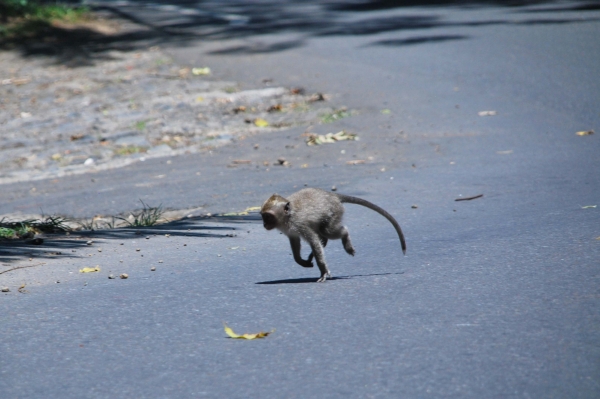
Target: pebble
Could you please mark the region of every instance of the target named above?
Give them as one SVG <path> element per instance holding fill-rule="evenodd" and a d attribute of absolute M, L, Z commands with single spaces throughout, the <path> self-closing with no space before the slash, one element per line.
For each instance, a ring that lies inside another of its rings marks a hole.
<path fill-rule="evenodd" d="M 154 267 L 150 267 L 152 268 L 149 270 L 154 271 L 156 270 L 156 267 L 152 266 Z"/>
<path fill-rule="evenodd" d="M 121 279 L 126 279 L 128 278 L 128 274 L 124 273 L 119 276 Z"/>
<path fill-rule="evenodd" d="M 10 292 L 10 289 L 7 287 L 2 287 L 1 291 L 4 292 Z"/>
<path fill-rule="evenodd" d="M 115 279 L 116 278 L 113 274 L 109 274 L 108 277 L 108 279 Z"/>
<path fill-rule="evenodd" d="M 91 245 L 94 243 L 92 242 L 94 241 L 90 240 L 86 242 L 86 245 Z"/>

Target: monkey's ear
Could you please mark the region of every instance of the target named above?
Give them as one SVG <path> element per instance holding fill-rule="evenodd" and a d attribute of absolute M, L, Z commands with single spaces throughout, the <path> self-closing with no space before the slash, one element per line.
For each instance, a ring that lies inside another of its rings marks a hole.
<path fill-rule="evenodd" d="M 284 208 L 285 213 L 288 214 L 289 214 L 290 208 L 290 202 L 287 202 Z"/>

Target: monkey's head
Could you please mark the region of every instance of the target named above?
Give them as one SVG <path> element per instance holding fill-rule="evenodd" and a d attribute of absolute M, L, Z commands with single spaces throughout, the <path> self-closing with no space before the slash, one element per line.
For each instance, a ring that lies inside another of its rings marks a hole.
<path fill-rule="evenodd" d="M 268 231 L 278 227 L 282 227 L 284 225 L 288 218 L 290 210 L 290 204 L 288 200 L 282 197 L 277 194 L 273 194 L 263 205 L 260 212 L 263 221 L 263 225 Z"/>

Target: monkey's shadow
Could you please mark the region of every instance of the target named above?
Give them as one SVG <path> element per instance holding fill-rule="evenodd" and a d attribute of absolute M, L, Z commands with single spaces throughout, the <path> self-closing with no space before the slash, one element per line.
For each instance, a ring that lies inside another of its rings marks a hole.
<path fill-rule="evenodd" d="M 299 278 L 295 279 L 289 279 L 258 282 L 254 284 L 264 285 L 283 284 L 292 284 L 311 283 L 315 283 L 319 278 Z M 333 277 L 328 278 L 327 281 L 346 280 L 358 277 L 370 277 L 377 276 L 396 275 L 400 275 L 405 273 L 403 272 L 397 272 L 395 273 L 381 273 L 369 274 L 353 275 Z"/>

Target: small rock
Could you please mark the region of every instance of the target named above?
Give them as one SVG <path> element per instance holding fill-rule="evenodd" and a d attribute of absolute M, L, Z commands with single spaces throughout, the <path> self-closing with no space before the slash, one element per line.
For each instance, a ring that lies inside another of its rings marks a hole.
<path fill-rule="evenodd" d="M 109 274 L 108 277 L 108 279 L 115 279 L 116 278 L 113 274 Z"/>
<path fill-rule="evenodd" d="M 418 207 L 418 206 L 413 204 L 411 207 L 413 209 L 417 209 Z"/>
<path fill-rule="evenodd" d="M 87 166 L 95 165 L 94 164 L 95 162 L 93 158 L 88 158 L 84 161 L 84 165 Z"/>
<path fill-rule="evenodd" d="M 86 242 L 86 245 L 91 245 L 94 243 L 92 242 L 94 241 L 90 240 Z"/>
<path fill-rule="evenodd" d="M 156 271 L 156 267 L 153 266 L 153 268 L 152 266 L 150 270 L 152 271 Z"/>
<path fill-rule="evenodd" d="M 163 260 L 159 260 L 158 263 L 163 263 Z"/>
<path fill-rule="evenodd" d="M 141 250 L 139 248 L 135 248 L 137 249 L 135 250 L 139 252 Z"/>
<path fill-rule="evenodd" d="M 337 187 L 335 186 L 336 185 L 332 186 L 331 190 L 333 191 L 337 191 Z"/>
<path fill-rule="evenodd" d="M 99 247 L 98 252 L 102 252 L 102 248 L 101 250 Z"/>
<path fill-rule="evenodd" d="M 126 279 L 128 278 L 128 274 L 124 273 L 119 276 L 121 279 Z"/>
<path fill-rule="evenodd" d="M 10 292 L 10 289 L 7 287 L 2 287 L 1 292 Z"/>

